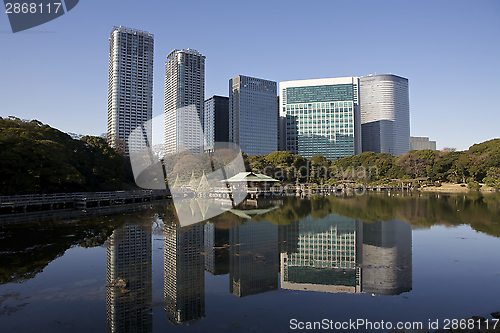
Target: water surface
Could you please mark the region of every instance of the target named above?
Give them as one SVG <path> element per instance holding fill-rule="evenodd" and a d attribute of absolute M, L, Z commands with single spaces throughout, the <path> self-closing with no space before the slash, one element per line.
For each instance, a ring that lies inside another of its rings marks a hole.
<path fill-rule="evenodd" d="M 384 193 L 350 197 L 277 198 L 246 202 L 246 206 L 194 225 L 180 228 L 173 204 L 167 203 L 153 205 L 143 211 L 105 216 L 2 226 L 0 230 L 0 326 L 3 332 L 170 332 L 179 331 L 210 332 L 288 332 L 292 323 L 326 320 L 341 323 L 360 319 L 371 322 L 420 322 L 439 321 L 441 327 L 446 319 L 458 319 L 477 315 L 489 317 L 489 313 L 500 310 L 497 291 L 500 283 L 500 267 L 498 259 L 500 248 L 500 201 L 498 196 Z M 375 331 L 363 325 L 357 331 Z"/>

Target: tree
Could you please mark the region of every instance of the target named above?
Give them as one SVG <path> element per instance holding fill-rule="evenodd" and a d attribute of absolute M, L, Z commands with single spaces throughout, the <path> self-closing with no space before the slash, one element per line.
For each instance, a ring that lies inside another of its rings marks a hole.
<path fill-rule="evenodd" d="M 486 176 L 483 180 L 483 182 L 489 186 L 493 187 L 500 190 L 500 167 L 491 167 L 488 171 Z"/>
<path fill-rule="evenodd" d="M 29 121 L 11 117 L 4 119 L 0 117 L 0 194 L 5 195 L 101 190 L 105 188 L 114 189 L 120 189 L 123 183 L 131 181 L 125 162 L 126 158 L 118 154 L 115 150 L 108 146 L 103 138 L 87 136 L 79 140 L 75 140 L 68 135 L 36 120 Z"/>

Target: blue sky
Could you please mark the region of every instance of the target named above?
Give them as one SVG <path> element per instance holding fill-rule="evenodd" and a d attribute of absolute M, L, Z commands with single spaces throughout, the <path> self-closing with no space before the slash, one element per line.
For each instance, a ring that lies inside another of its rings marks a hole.
<path fill-rule="evenodd" d="M 228 79 L 240 74 L 277 81 L 390 73 L 408 77 L 410 86 L 411 136 L 429 136 L 439 148 L 452 147 L 463 150 L 475 143 L 500 137 L 500 104 L 496 102 L 500 95 L 500 1 L 332 1 L 188 1 L 148 0 L 137 1 L 121 0 L 81 0 L 75 8 L 60 18 L 26 31 L 12 34 L 6 13 L 0 15 L 0 117 L 13 115 L 23 119 L 37 119 L 63 131 L 97 135 L 105 132 L 107 115 L 108 39 L 112 27 L 121 25 L 152 32 L 155 36 L 154 98 L 153 116 L 163 113 L 164 65 L 166 56 L 173 49 L 194 48 L 206 56 L 206 99 L 214 94 L 228 96 Z"/>

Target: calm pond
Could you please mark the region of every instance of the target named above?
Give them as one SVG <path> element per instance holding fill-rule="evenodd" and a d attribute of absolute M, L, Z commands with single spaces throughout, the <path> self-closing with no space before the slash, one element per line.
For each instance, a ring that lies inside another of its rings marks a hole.
<path fill-rule="evenodd" d="M 500 310 L 500 198 L 499 194 L 471 195 L 376 193 L 352 197 L 272 198 L 245 201 L 245 205 L 199 223 L 180 228 L 173 203 L 159 203 L 137 212 L 63 220 L 0 225 L 0 332 L 13 332 L 284 332 L 321 324 L 322 329 L 349 328 L 361 332 L 367 331 L 388 332 L 399 323 L 407 326 L 422 322 L 424 328 L 435 322 L 441 328 L 454 319 L 469 318 L 474 315 L 492 319 L 489 314 Z"/>

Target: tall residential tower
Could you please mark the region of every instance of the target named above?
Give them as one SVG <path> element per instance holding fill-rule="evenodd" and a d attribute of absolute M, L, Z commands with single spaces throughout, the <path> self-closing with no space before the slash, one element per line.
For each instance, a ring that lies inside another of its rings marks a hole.
<path fill-rule="evenodd" d="M 168 154 L 179 152 L 188 149 L 192 152 L 198 154 L 203 153 L 203 126 L 204 118 L 203 114 L 205 79 L 205 57 L 196 50 L 188 49 L 182 50 L 174 50 L 167 56 L 167 60 L 165 64 L 165 131 L 164 135 L 165 151 Z"/>
<path fill-rule="evenodd" d="M 153 86 L 154 36 L 148 32 L 120 26 L 113 28 L 110 35 L 108 93 L 108 104 L 107 137 L 112 147 L 122 147 L 126 153 L 143 149 L 149 144 L 144 140 L 145 134 L 151 137 L 151 128 L 145 128 L 148 133 L 142 133 L 142 137 L 132 141 L 130 146 L 126 144 L 132 131 L 152 118 Z"/>
<path fill-rule="evenodd" d="M 274 152 L 278 150 L 277 135 L 278 128 L 277 108 L 277 82 L 239 75 L 229 80 L 229 141 L 238 144 L 242 151 L 250 155 L 265 155 Z"/>

